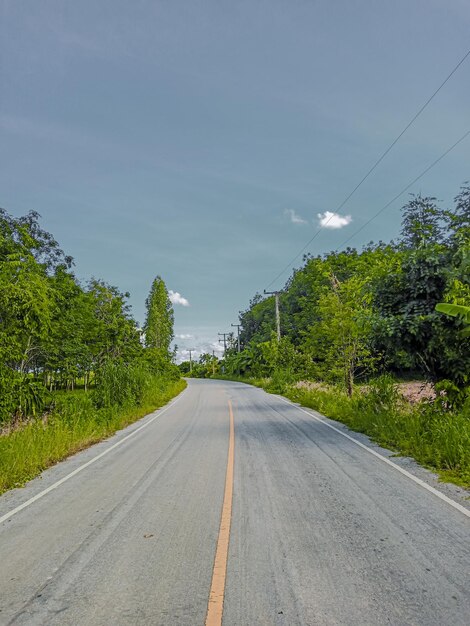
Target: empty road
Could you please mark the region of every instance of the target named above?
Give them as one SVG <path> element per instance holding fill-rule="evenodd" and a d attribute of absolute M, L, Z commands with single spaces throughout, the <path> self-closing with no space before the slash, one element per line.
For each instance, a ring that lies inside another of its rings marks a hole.
<path fill-rule="evenodd" d="M 26 486 L 0 496 L 0 624 L 95 625 L 216 625 L 247 626 L 266 625 L 379 625 L 468 626 L 470 622 L 470 518 L 461 503 L 455 506 L 375 454 L 357 443 L 365 439 L 327 421 L 319 421 L 314 414 L 260 390 L 235 382 L 190 380 L 188 388 L 168 406 L 49 470 Z"/>

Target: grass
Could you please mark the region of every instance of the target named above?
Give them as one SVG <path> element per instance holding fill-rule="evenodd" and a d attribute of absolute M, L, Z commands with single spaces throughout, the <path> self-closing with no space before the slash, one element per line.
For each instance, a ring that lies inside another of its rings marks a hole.
<path fill-rule="evenodd" d="M 236 379 L 262 388 L 269 392 L 278 393 L 303 406 L 314 409 L 326 416 L 345 424 L 353 430 L 366 434 L 375 442 L 402 455 L 410 456 L 424 466 L 437 472 L 441 479 L 470 489 L 470 407 L 468 403 L 458 410 L 449 410 L 442 405 L 442 400 L 426 401 L 413 405 L 407 402 L 401 397 L 393 380 L 386 376 L 371 382 L 366 392 L 356 389 L 351 399 L 340 387 L 323 385 L 319 388 L 307 389 L 298 387 L 282 380 L 282 375 L 268 379 Z"/>
<path fill-rule="evenodd" d="M 23 486 L 25 482 L 35 477 L 48 467 L 69 456 L 109 436 L 147 414 L 162 406 L 182 391 L 187 383 L 183 380 L 169 381 L 162 378 L 147 391 L 138 406 L 131 404 L 120 406 L 97 408 L 92 400 L 91 394 L 80 391 L 58 394 L 53 412 L 44 419 L 36 420 L 6 435 L 0 437 L 0 493 L 12 488 Z"/>

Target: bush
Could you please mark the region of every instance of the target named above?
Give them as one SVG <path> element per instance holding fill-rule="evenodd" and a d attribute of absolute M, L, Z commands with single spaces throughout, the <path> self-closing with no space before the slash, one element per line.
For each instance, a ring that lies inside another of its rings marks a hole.
<path fill-rule="evenodd" d="M 180 377 L 180 368 L 172 362 L 169 354 L 165 350 L 154 348 L 147 348 L 144 352 L 142 362 L 148 368 L 152 375 L 161 377 L 170 380 L 178 380 Z"/>
<path fill-rule="evenodd" d="M 272 393 L 282 394 L 286 392 L 288 388 L 295 380 L 294 376 L 290 370 L 275 369 L 267 385 L 265 385 L 266 390 Z"/>
<path fill-rule="evenodd" d="M 129 364 L 113 361 L 108 361 L 96 372 L 96 388 L 93 392 L 93 402 L 97 408 L 120 406 L 135 406 L 141 403 L 154 378 L 151 373 L 148 365 L 144 362 L 140 362 Z"/>
<path fill-rule="evenodd" d="M 397 385 L 392 376 L 387 373 L 377 378 L 370 380 L 368 386 L 363 393 L 355 396 L 355 404 L 359 410 L 363 410 L 367 412 L 378 413 L 386 411 L 392 413 L 399 410 L 399 406 L 402 402 L 402 398 L 399 393 Z"/>
<path fill-rule="evenodd" d="M 22 374 L 3 366 L 0 370 L 0 424 L 4 424 L 12 421 L 16 418 L 34 417 L 41 414 L 50 407 L 52 399 L 51 395 L 41 382 L 37 381 L 30 374 Z"/>
<path fill-rule="evenodd" d="M 470 387 L 458 387 L 456 384 L 449 380 L 445 379 L 436 384 L 436 392 L 441 404 L 446 408 L 456 408 L 465 407 L 465 403 L 470 405 Z"/>

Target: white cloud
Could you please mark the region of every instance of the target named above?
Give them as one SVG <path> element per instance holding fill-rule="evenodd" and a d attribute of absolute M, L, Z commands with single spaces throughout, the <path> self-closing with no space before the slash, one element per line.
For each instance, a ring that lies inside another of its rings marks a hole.
<path fill-rule="evenodd" d="M 184 334 L 176 334 L 175 337 L 179 339 L 189 339 L 193 337 L 194 336 L 190 334 L 186 334 L 182 333 Z"/>
<path fill-rule="evenodd" d="M 180 294 L 180 293 L 169 290 L 168 295 L 169 293 L 169 298 L 172 303 L 176 305 L 180 305 L 184 307 L 188 307 L 190 306 L 189 301 Z"/>
<path fill-rule="evenodd" d="M 352 219 L 351 215 L 343 216 L 333 212 L 328 211 L 318 214 L 319 224 L 321 227 L 333 229 L 339 229 L 344 227 L 351 223 Z"/>
<path fill-rule="evenodd" d="M 285 209 L 284 214 L 289 217 L 291 223 L 296 224 L 307 224 L 307 221 L 305 220 L 300 216 L 292 209 Z"/>
<path fill-rule="evenodd" d="M 221 345 L 217 342 L 203 341 L 200 343 L 196 340 L 191 351 L 191 357 L 193 361 L 197 361 L 202 354 L 210 354 L 214 353 L 217 358 L 223 358 L 223 345 Z M 180 363 L 189 360 L 189 348 L 182 348 L 178 350 L 176 358 L 176 363 Z"/>

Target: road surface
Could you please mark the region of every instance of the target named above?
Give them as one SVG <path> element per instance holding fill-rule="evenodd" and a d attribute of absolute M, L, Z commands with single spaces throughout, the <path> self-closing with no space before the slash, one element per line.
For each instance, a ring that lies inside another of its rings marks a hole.
<path fill-rule="evenodd" d="M 335 430 L 306 411 L 260 390 L 236 382 L 190 380 L 188 389 L 171 404 L 99 444 L 54 467 L 21 489 L 2 495 L 0 503 L 0 624 L 95 625 L 145 624 L 170 626 L 216 624 L 236 626 L 275 625 L 470 625 L 470 518 L 461 504 L 454 505 L 352 440 L 362 438 L 339 426 Z"/>

